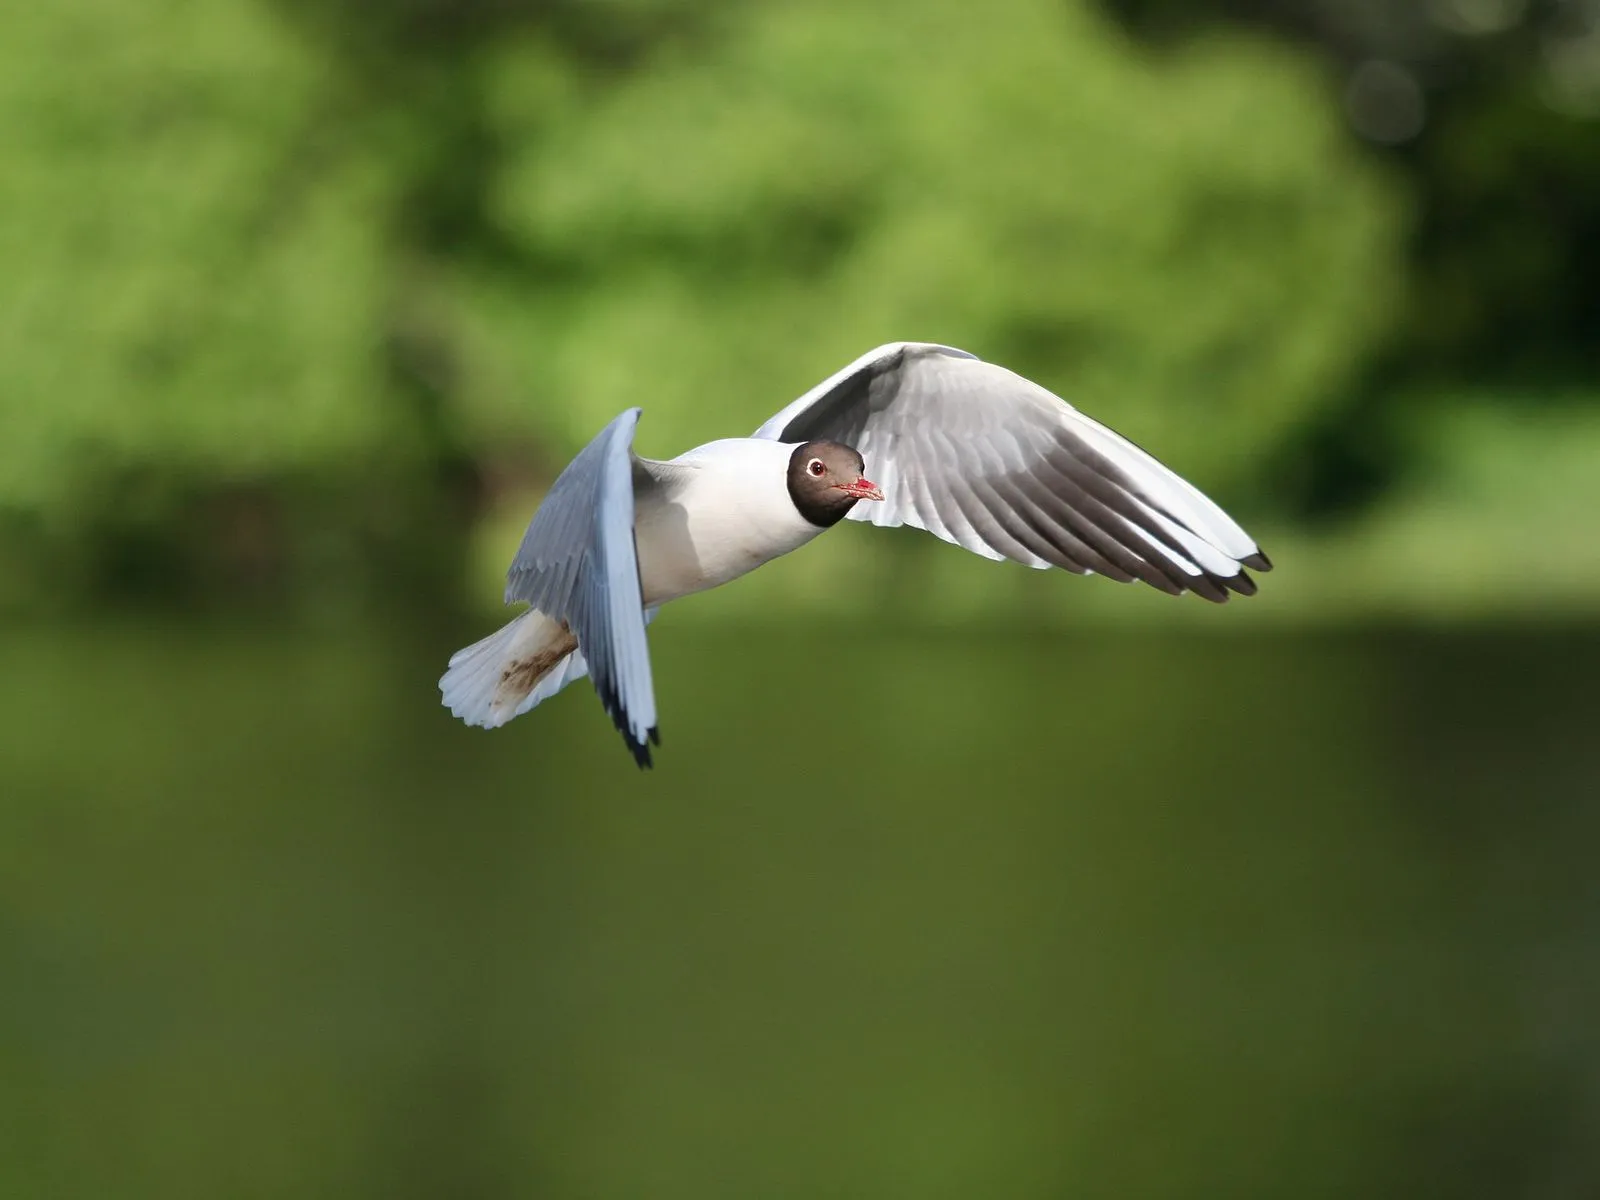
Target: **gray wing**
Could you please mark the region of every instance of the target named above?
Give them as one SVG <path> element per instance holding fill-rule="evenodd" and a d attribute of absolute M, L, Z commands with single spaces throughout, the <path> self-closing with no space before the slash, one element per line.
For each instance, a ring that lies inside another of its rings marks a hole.
<path fill-rule="evenodd" d="M 545 614 L 565 621 L 577 637 L 582 665 L 588 671 L 601 702 L 642 767 L 651 765 L 649 743 L 659 738 L 634 539 L 634 477 L 631 441 L 641 409 L 631 408 L 614 419 L 560 474 L 532 519 L 507 575 L 506 603 L 522 601 Z M 563 666 L 559 686 L 576 677 L 577 660 Z"/>
<path fill-rule="evenodd" d="M 1103 575 L 1121 582 L 1140 580 L 1173 595 L 1188 591 L 1220 603 L 1232 592 L 1253 595 L 1257 586 L 1243 568 L 1272 569 L 1254 541 L 1212 501 L 1146 452 L 1031 381 L 961 350 L 925 343 L 895 343 L 872 350 L 776 414 L 754 435 L 791 443 L 824 438 L 852 445 L 864 456 L 866 474 L 884 491 L 885 501 L 855 505 L 848 517 L 884 526 L 911 525 L 989 558 Z"/>

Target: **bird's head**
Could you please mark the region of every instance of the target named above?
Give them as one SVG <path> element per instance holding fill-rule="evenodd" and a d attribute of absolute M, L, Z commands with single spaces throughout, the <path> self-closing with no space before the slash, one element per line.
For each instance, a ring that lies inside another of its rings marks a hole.
<path fill-rule="evenodd" d="M 791 455 L 787 473 L 788 489 L 797 509 L 812 523 L 826 528 L 838 522 L 860 500 L 883 501 L 882 490 L 864 476 L 865 465 L 861 455 L 852 447 L 831 441 L 812 441 L 798 445 Z"/>

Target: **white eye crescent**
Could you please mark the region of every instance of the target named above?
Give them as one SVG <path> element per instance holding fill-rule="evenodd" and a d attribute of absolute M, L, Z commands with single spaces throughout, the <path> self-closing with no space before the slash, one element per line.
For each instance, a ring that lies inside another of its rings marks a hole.
<path fill-rule="evenodd" d="M 818 458 L 812 458 L 807 464 L 806 469 L 811 476 L 819 478 L 825 474 L 827 469 L 824 463 Z"/>

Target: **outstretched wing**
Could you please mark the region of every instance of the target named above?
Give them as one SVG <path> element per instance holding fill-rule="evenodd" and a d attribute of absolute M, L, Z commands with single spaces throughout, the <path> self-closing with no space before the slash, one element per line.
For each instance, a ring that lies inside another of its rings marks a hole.
<path fill-rule="evenodd" d="M 577 637 L 580 654 L 602 703 L 641 766 L 651 765 L 649 743 L 659 738 L 634 538 L 634 498 L 632 438 L 641 409 L 631 408 L 614 419 L 559 475 L 530 523 L 507 575 L 506 603 L 523 601 L 546 615 L 565 621 Z"/>
<path fill-rule="evenodd" d="M 1056 566 L 1079 574 L 1098 573 L 1121 582 L 1140 580 L 1173 595 L 1188 591 L 1220 603 L 1232 592 L 1253 595 L 1257 587 L 1244 568 L 1271 570 L 1271 563 L 1247 534 L 1204 494 L 1138 447 L 1026 378 L 950 346 L 896 342 L 871 351 L 790 404 L 762 426 L 754 435 L 791 443 L 826 438 L 852 445 L 864 456 L 866 473 L 885 493 L 885 502 L 857 505 L 848 516 L 883 526 L 912 525 L 991 559 L 1010 559 L 1038 568 Z"/>

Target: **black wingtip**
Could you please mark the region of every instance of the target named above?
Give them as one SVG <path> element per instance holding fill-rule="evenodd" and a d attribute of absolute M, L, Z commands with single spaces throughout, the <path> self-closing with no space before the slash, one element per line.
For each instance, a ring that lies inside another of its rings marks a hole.
<path fill-rule="evenodd" d="M 622 730 L 624 738 L 627 742 L 637 764 L 641 770 L 654 768 L 650 744 L 660 745 L 659 727 L 651 727 L 647 732 L 646 738 L 642 741 L 636 741 L 627 729 Z"/>
<path fill-rule="evenodd" d="M 659 745 L 659 734 L 655 728 L 650 729 L 644 738 L 636 738 L 625 718 L 620 715 L 614 718 L 615 725 L 628 747 L 636 763 L 641 770 L 653 768 L 653 761 L 649 744 L 653 741 Z"/>
<path fill-rule="evenodd" d="M 1231 591 L 1247 597 L 1256 595 L 1258 591 L 1258 586 L 1248 573 L 1242 570 L 1235 575 L 1226 578 L 1222 581 Z"/>
<path fill-rule="evenodd" d="M 1187 589 L 1195 595 L 1211 603 L 1220 604 L 1227 603 L 1230 593 L 1225 580 L 1208 574 L 1190 577 L 1186 582 Z"/>
<path fill-rule="evenodd" d="M 1259 551 L 1239 560 L 1244 566 L 1264 572 L 1273 570 L 1273 564 L 1265 553 Z"/>
<path fill-rule="evenodd" d="M 604 709 L 623 738 L 640 769 L 650 769 L 653 765 L 649 743 L 660 744 L 659 727 L 651 727 L 643 738 L 635 737 L 631 723 L 614 689 L 602 685 L 601 681 L 595 680 L 595 689 Z"/>

